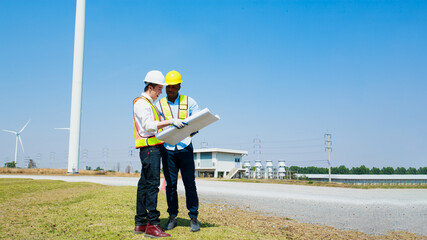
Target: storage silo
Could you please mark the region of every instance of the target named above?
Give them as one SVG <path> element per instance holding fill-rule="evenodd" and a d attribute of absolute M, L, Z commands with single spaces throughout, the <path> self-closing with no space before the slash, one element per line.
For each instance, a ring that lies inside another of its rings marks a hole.
<path fill-rule="evenodd" d="M 266 167 L 265 172 L 266 178 L 271 179 L 273 178 L 273 166 L 274 168 L 272 161 L 266 161 Z"/>
<path fill-rule="evenodd" d="M 243 168 L 250 168 L 251 166 L 250 161 L 244 161 Z"/>
<path fill-rule="evenodd" d="M 279 179 L 285 179 L 286 177 L 286 166 L 285 161 L 279 161 L 278 164 L 278 169 Z"/>
<path fill-rule="evenodd" d="M 261 161 L 255 161 L 255 177 L 258 178 L 262 178 L 263 176 L 262 177 L 263 167 Z"/>
<path fill-rule="evenodd" d="M 251 166 L 250 161 L 244 161 L 243 167 L 245 170 L 244 176 L 247 178 L 249 178 L 250 174 L 250 170 Z"/>

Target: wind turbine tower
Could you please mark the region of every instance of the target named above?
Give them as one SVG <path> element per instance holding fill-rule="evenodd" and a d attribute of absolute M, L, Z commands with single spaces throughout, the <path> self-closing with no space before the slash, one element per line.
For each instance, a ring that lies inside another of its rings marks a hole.
<path fill-rule="evenodd" d="M 79 170 L 79 161 L 80 139 L 81 108 L 82 102 L 82 91 L 83 69 L 84 42 L 85 24 L 85 0 L 76 0 L 76 7 L 75 30 L 74 48 L 73 67 L 72 95 L 71 104 L 70 126 L 69 147 L 68 168 L 67 173 L 72 174 L 78 174 Z"/>
<path fill-rule="evenodd" d="M 16 167 L 17 161 L 17 154 L 18 144 L 18 140 L 19 140 L 22 150 L 25 156 L 25 153 L 22 141 L 20 135 L 24 129 L 25 129 L 28 124 L 29 124 L 30 120 L 29 120 L 20 131 L 17 132 L 9 130 L 3 130 L 1 131 L 8 132 L 12 133 L 16 135 L 16 139 L 15 154 L 15 158 L 14 162 Z"/>

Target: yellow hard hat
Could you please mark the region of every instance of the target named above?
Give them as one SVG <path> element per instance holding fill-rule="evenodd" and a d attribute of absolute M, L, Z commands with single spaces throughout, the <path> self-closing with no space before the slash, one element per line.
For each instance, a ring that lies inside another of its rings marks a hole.
<path fill-rule="evenodd" d="M 182 78 L 180 73 L 176 71 L 173 70 L 166 74 L 165 80 L 166 84 L 171 85 L 176 85 L 182 83 Z"/>

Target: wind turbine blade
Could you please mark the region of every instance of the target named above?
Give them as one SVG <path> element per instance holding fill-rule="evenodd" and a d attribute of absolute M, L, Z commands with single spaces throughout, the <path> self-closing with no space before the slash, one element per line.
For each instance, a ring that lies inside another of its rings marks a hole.
<path fill-rule="evenodd" d="M 8 130 L 4 130 L 4 128 L 2 131 L 7 132 L 14 133 L 12 134 L 17 134 L 17 132 Z"/>
<path fill-rule="evenodd" d="M 70 128 L 53 128 L 56 130 L 70 130 Z"/>
<path fill-rule="evenodd" d="M 19 132 L 20 133 L 23 131 L 30 121 L 30 119 L 25 125 Z"/>
<path fill-rule="evenodd" d="M 18 135 L 19 140 L 21 145 L 22 150 L 25 156 L 25 153 L 22 141 L 20 136 Z"/>

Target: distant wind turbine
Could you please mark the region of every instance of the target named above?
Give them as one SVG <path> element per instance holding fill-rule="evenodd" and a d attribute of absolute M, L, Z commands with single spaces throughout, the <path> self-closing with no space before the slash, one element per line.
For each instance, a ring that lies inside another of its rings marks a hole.
<path fill-rule="evenodd" d="M 15 167 L 17 163 L 17 156 L 18 140 L 19 140 L 24 156 L 25 154 L 25 153 L 22 141 L 20 135 L 24 129 L 25 129 L 28 124 L 29 124 L 30 120 L 29 120 L 20 131 L 17 132 L 9 130 L 4 130 L 4 129 L 1 131 L 12 133 L 16 135 L 16 141 L 15 154 L 15 158 L 14 163 L 15 161 Z"/>

